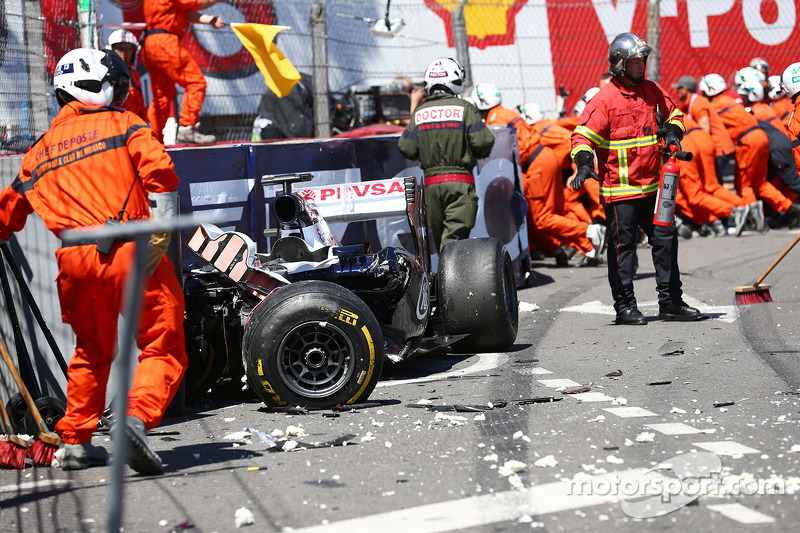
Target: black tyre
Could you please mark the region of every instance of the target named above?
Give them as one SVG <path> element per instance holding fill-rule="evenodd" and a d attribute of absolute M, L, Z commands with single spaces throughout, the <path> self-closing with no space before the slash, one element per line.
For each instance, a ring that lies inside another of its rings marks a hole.
<path fill-rule="evenodd" d="M 53 433 L 55 426 L 65 414 L 66 409 L 66 405 L 62 400 L 52 397 L 44 396 L 37 399 L 34 403 L 47 428 Z M 26 407 L 24 422 L 24 433 L 34 436 L 40 434 L 40 429 L 34 418 L 33 413 Z"/>
<path fill-rule="evenodd" d="M 514 344 L 518 328 L 518 303 L 513 265 L 509 254 L 502 242 L 494 238 L 478 238 L 453 242 L 446 245 L 439 257 L 438 298 L 443 330 L 447 334 L 471 334 L 450 347 L 459 353 L 502 351 Z"/>
<path fill-rule="evenodd" d="M 24 399 L 20 393 L 17 393 L 10 397 L 5 406 L 7 412 L 9 416 L 12 427 L 16 433 L 27 433 L 25 422 L 25 416 L 29 410 Z M 31 434 L 33 435 L 39 434 L 37 433 Z"/>
<path fill-rule="evenodd" d="M 374 315 L 364 302 L 351 292 L 333 283 L 318 281 L 305 281 L 291 284 L 278 289 L 257 306 L 250 315 L 243 338 L 243 352 L 248 380 L 256 395 L 266 404 L 274 407 L 292 405 L 313 408 L 326 408 L 365 401 L 373 390 L 380 376 L 383 362 L 383 338 L 380 327 Z"/>
<path fill-rule="evenodd" d="M 197 399 L 207 392 L 219 379 L 223 373 L 228 359 L 222 326 L 216 322 L 208 331 L 196 336 L 190 336 L 187 330 L 186 344 L 188 359 L 188 367 L 184 378 L 185 384 L 185 397 L 187 401 L 192 401 Z"/>

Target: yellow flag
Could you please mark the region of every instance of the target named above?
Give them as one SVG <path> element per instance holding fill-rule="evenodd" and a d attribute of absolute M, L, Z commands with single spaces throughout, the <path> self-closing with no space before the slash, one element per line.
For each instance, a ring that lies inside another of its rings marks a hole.
<path fill-rule="evenodd" d="M 240 24 L 231 24 L 231 28 L 245 47 L 251 54 L 257 66 L 263 75 L 267 86 L 279 97 L 286 97 L 293 87 L 301 78 L 300 74 L 292 64 L 283 54 L 273 41 L 278 32 L 287 27 L 249 23 L 242 23 Z"/>

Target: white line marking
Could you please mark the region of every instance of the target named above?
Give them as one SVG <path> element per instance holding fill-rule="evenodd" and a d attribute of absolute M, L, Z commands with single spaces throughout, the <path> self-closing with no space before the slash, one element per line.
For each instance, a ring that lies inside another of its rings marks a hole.
<path fill-rule="evenodd" d="M 508 355 L 500 353 L 484 353 L 482 354 L 477 354 L 478 360 L 476 363 L 466 368 L 445 372 L 433 374 L 418 378 L 392 380 L 379 382 L 376 387 L 386 387 L 390 386 L 426 382 L 444 380 L 450 378 L 489 371 L 506 363 L 509 359 Z"/>
<path fill-rule="evenodd" d="M 604 408 L 602 409 L 617 416 L 625 418 L 630 417 L 636 417 L 657 416 L 657 414 L 645 409 L 638 407 L 614 407 L 612 408 Z"/>
<path fill-rule="evenodd" d="M 684 301 L 688 304 L 697 308 L 703 313 L 712 315 L 714 319 L 724 322 L 733 322 L 738 318 L 740 311 L 737 306 L 719 306 L 707 305 L 701 301 L 684 294 Z M 560 311 L 607 315 L 614 316 L 616 313 L 612 305 L 603 303 L 598 300 L 585 303 L 560 309 Z M 642 310 L 645 315 L 657 315 L 658 301 L 646 301 L 644 302 L 638 302 L 638 307 Z"/>
<path fill-rule="evenodd" d="M 693 443 L 693 445 L 719 455 L 734 455 L 759 453 L 761 451 L 733 441 L 712 441 L 710 442 L 701 442 Z"/>
<path fill-rule="evenodd" d="M 540 383 L 550 388 L 571 387 L 579 387 L 582 385 L 576 382 L 569 379 L 550 379 L 548 380 L 536 380 Z"/>
<path fill-rule="evenodd" d="M 517 368 L 512 368 L 512 370 L 517 373 L 523 375 L 539 375 L 552 374 L 552 372 L 543 368 L 539 367 Z"/>
<path fill-rule="evenodd" d="M 583 393 L 572 395 L 572 397 L 583 402 L 590 402 L 611 401 L 615 399 L 600 392 L 586 392 L 588 393 Z"/>
<path fill-rule="evenodd" d="M 760 512 L 756 511 L 738 503 L 733 503 L 729 504 L 713 504 L 707 506 L 709 510 L 717 512 L 728 518 L 744 524 L 754 524 L 771 523 L 776 522 L 774 518 Z"/>
<path fill-rule="evenodd" d="M 666 435 L 677 435 L 696 434 L 701 433 L 701 431 L 688 425 L 681 423 L 662 423 L 658 424 L 646 424 L 645 426 Z"/>
<path fill-rule="evenodd" d="M 14 492 L 37 489 L 42 489 L 51 486 L 66 486 L 71 484 L 70 480 L 55 479 L 51 480 L 43 479 L 44 480 L 28 481 L 17 484 L 15 484 L 0 486 L 0 493 Z"/>
<path fill-rule="evenodd" d="M 564 481 L 559 481 L 520 490 L 507 491 L 426 505 L 335 522 L 328 524 L 293 530 L 298 533 L 355 533 L 380 531 L 384 533 L 434 533 L 461 530 L 493 523 L 513 521 L 524 515 L 535 516 L 613 502 L 616 497 L 608 495 L 585 495 L 581 493 L 581 484 Z M 634 469 L 616 473 L 593 477 L 593 479 L 608 479 L 614 486 L 624 486 L 622 481 L 617 485 L 614 478 L 623 480 L 640 478 L 647 473 L 647 469 Z"/>

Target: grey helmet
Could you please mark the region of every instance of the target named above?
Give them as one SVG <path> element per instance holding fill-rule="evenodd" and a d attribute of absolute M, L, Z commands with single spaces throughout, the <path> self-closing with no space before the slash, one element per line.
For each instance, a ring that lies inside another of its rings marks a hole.
<path fill-rule="evenodd" d="M 609 65 L 609 72 L 616 77 L 622 77 L 628 74 L 625 69 L 627 59 L 632 58 L 644 57 L 646 59 L 653 49 L 642 39 L 633 33 L 621 33 L 614 38 L 609 47 L 608 53 Z M 635 79 L 629 77 L 634 83 L 640 83 L 645 78 Z"/>

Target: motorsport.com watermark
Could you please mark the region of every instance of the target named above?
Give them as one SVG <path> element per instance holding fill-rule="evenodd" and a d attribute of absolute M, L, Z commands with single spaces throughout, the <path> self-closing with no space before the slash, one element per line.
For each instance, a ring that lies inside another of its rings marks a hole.
<path fill-rule="evenodd" d="M 701 496 L 722 497 L 731 496 L 774 495 L 787 494 L 787 481 L 779 477 L 761 479 L 731 475 L 722 476 L 722 465 L 718 455 L 708 452 L 694 452 L 675 456 L 638 475 L 628 477 L 610 476 L 577 476 L 569 482 L 568 495 L 606 497 L 620 499 L 623 512 L 634 518 L 650 518 L 666 514 L 691 503 Z"/>

